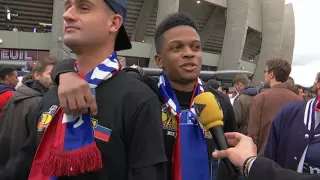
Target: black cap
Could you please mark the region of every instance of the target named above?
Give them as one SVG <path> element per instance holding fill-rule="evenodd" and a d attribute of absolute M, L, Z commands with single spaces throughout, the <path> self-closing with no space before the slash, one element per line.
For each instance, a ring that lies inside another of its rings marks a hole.
<path fill-rule="evenodd" d="M 132 47 L 131 42 L 127 34 L 123 23 L 120 28 L 116 39 L 115 46 L 115 51 L 125 50 L 133 48 Z M 116 13 L 122 16 L 124 22 L 126 16 L 127 2 L 127 0 L 104 0 L 109 7 Z"/>

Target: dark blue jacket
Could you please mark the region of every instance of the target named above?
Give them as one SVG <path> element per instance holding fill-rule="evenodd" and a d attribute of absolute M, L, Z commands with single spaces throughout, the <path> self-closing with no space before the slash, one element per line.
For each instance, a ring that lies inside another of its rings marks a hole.
<path fill-rule="evenodd" d="M 307 127 L 304 122 L 304 116 L 307 102 L 298 102 L 290 103 L 284 106 L 278 114 L 273 121 L 270 131 L 269 137 L 265 149 L 264 156 L 275 161 L 284 168 L 288 169 L 297 170 L 299 163 L 305 149 L 309 143 L 315 139 L 314 135 L 317 134 L 313 131 L 309 131 Z"/>

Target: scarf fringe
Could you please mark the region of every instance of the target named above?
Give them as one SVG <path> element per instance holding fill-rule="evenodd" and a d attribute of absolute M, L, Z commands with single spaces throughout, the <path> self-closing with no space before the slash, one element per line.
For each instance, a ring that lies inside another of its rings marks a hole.
<path fill-rule="evenodd" d="M 80 149 L 70 151 L 60 152 L 55 152 L 51 151 L 43 166 L 42 173 L 47 176 L 53 176 L 57 177 L 66 176 L 74 176 L 88 172 L 94 172 L 103 167 L 102 159 L 101 154 L 95 142 Z"/>

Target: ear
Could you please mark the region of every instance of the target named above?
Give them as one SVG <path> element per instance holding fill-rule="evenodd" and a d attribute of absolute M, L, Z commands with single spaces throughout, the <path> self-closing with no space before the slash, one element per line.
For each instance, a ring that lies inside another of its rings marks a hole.
<path fill-rule="evenodd" d="M 163 61 L 160 55 L 156 54 L 158 55 L 155 55 L 155 59 L 157 64 L 160 69 L 163 69 Z"/>
<path fill-rule="evenodd" d="M 33 76 L 35 80 L 39 80 L 40 79 L 40 75 L 37 71 L 35 72 L 34 72 Z"/>
<path fill-rule="evenodd" d="M 272 70 L 270 73 L 271 78 L 274 78 L 275 76 Z"/>
<path fill-rule="evenodd" d="M 319 82 L 316 84 L 316 88 L 319 89 L 320 89 L 320 82 Z"/>
<path fill-rule="evenodd" d="M 119 14 L 115 14 L 111 16 L 110 23 L 110 32 L 113 32 L 114 33 L 118 31 L 122 25 L 123 23 L 123 19 Z"/>

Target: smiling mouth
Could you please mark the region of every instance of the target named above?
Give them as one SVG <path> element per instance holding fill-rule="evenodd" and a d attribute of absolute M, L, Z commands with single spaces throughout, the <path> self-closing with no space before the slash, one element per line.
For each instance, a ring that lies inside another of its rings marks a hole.
<path fill-rule="evenodd" d="M 188 64 L 181 66 L 182 69 L 186 71 L 194 71 L 195 70 L 197 66 L 192 64 Z"/>

